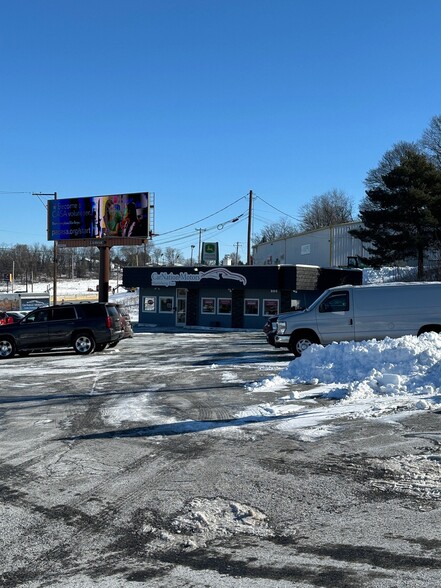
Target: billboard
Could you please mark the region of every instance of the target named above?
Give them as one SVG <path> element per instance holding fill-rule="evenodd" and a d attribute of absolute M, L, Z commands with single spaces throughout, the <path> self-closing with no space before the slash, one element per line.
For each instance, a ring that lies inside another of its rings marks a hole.
<path fill-rule="evenodd" d="M 50 200 L 48 204 L 48 240 L 63 241 L 85 239 L 130 238 L 147 239 L 149 235 L 149 192 L 138 193 Z"/>

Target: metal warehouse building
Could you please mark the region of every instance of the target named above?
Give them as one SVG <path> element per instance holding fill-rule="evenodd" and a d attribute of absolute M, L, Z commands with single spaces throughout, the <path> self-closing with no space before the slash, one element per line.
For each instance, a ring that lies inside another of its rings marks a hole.
<path fill-rule="evenodd" d="M 253 260 L 256 265 L 301 264 L 312 264 L 324 267 L 347 267 L 348 257 L 368 256 L 361 241 L 351 236 L 348 231 L 361 227 L 361 222 L 350 222 L 303 233 L 286 238 L 259 244 L 253 248 Z"/>
<path fill-rule="evenodd" d="M 252 266 L 236 266 L 144 267 L 128 267 L 123 269 L 123 285 L 128 288 L 139 288 L 139 323 L 160 326 L 195 326 L 256 329 L 262 327 L 268 317 L 290 310 L 293 306 L 297 308 L 309 305 L 321 292 L 330 287 L 345 284 L 362 284 L 362 271 L 358 269 L 341 269 L 302 265 Z"/>

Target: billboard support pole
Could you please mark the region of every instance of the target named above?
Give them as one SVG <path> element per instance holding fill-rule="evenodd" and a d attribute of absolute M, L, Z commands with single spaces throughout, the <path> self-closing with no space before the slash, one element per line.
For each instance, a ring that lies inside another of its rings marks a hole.
<path fill-rule="evenodd" d="M 57 284 L 58 262 L 58 244 L 56 240 L 54 240 L 53 247 L 53 284 L 52 303 L 53 305 L 57 304 Z M 57 192 L 51 193 L 43 193 L 32 193 L 32 195 L 41 196 L 53 196 L 55 201 L 57 198 Z M 44 205 L 48 212 L 49 214 L 49 209 L 48 205 Z M 49 227 L 49 221 L 48 223 L 48 229 Z"/>
<path fill-rule="evenodd" d="M 109 292 L 110 266 L 110 247 L 106 245 L 98 247 L 100 252 L 99 282 L 99 302 L 108 302 Z"/>
<path fill-rule="evenodd" d="M 53 262 L 53 305 L 57 304 L 57 284 L 58 262 L 58 252 L 57 241 L 55 240 L 54 239 L 53 254 L 54 257 Z M 57 192 L 54 192 L 54 200 L 57 200 Z"/>

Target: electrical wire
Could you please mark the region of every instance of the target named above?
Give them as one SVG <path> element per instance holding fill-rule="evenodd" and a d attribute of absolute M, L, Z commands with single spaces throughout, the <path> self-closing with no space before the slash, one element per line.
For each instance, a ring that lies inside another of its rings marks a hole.
<path fill-rule="evenodd" d="M 272 208 L 285 216 L 291 218 L 297 222 L 302 222 L 301 219 L 299 219 L 281 210 L 269 203 L 259 196 L 256 195 L 255 197 L 263 202 Z"/>
<path fill-rule="evenodd" d="M 223 208 L 201 219 L 195 221 L 182 227 L 163 233 L 161 233 L 161 236 L 169 234 L 189 227 L 202 222 L 203 221 L 214 216 L 219 213 L 222 212 L 231 206 L 235 204 L 241 200 L 246 198 L 246 196 L 242 196 L 233 202 L 229 204 Z"/>

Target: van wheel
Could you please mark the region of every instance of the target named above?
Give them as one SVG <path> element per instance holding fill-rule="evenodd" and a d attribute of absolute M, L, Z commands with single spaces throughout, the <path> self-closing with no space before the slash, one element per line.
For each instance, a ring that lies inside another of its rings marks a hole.
<path fill-rule="evenodd" d="M 308 333 L 304 334 L 300 334 L 293 336 L 290 342 L 290 349 L 296 357 L 300 357 L 305 350 L 313 344 L 318 342 L 317 338 L 313 335 Z"/>
<path fill-rule="evenodd" d="M 74 351 L 78 354 L 82 355 L 86 355 L 92 353 L 95 349 L 96 344 L 95 340 L 92 336 L 86 333 L 80 333 L 75 336 L 73 343 Z"/>
<path fill-rule="evenodd" d="M 0 359 L 6 359 L 10 358 L 14 356 L 16 352 L 16 348 L 15 343 L 10 339 L 6 338 L 4 339 L 0 339 Z"/>

